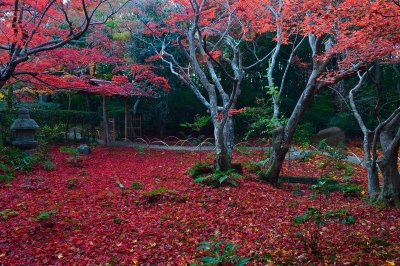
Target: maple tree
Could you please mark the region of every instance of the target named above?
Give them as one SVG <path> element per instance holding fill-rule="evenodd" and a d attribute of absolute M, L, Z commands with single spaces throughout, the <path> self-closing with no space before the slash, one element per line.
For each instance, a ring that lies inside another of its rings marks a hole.
<path fill-rule="evenodd" d="M 181 1 L 145 2 L 141 3 L 141 14 L 146 15 L 146 9 L 155 8 L 160 17 L 153 18 L 149 17 L 142 18 L 145 33 L 153 35 L 155 39 L 147 43 L 154 49 L 155 55 L 147 60 L 160 60 L 168 66 L 170 71 L 195 94 L 210 114 L 214 128 L 214 135 L 216 151 L 215 167 L 221 169 L 231 169 L 232 154 L 234 141 L 233 115 L 241 89 L 241 85 L 248 71 L 268 59 L 272 52 L 261 54 L 256 53 L 256 35 L 269 30 L 279 29 L 280 19 L 273 14 L 277 11 L 273 8 L 268 8 L 257 1 L 211 1 L 183 0 Z M 243 64 L 244 57 L 251 58 L 251 63 L 247 65 Z M 175 54 L 177 49 L 180 54 Z"/>
<path fill-rule="evenodd" d="M 71 92 L 76 91 L 80 93 L 102 95 L 103 101 L 103 122 L 105 133 L 105 144 L 109 143 L 109 134 L 106 104 L 106 97 L 115 96 L 120 96 L 125 98 L 126 122 L 126 129 L 127 125 L 128 110 L 127 101 L 127 97 L 156 97 L 158 92 L 163 91 L 168 91 L 170 88 L 167 80 L 163 77 L 157 75 L 153 70 L 152 65 L 144 65 L 135 63 L 131 58 L 124 57 L 124 47 L 125 43 L 120 39 L 114 39 L 110 36 L 113 30 L 103 25 L 98 25 L 97 31 L 87 31 L 84 41 L 81 39 L 79 45 L 72 43 L 65 47 L 61 47 L 57 49 L 49 51 L 43 51 L 35 64 L 35 71 L 30 71 L 18 72 L 14 75 L 12 80 L 22 81 L 25 86 L 25 90 L 29 90 L 37 93 L 47 94 L 51 94 L 59 92 L 64 92 L 68 94 L 69 100 L 68 108 L 70 109 L 71 103 Z M 112 66 L 112 80 L 107 80 L 96 78 L 96 68 L 98 64 Z M 18 67 L 29 69 L 33 68 L 30 61 L 28 64 L 23 63 Z"/>
<path fill-rule="evenodd" d="M 371 67 L 363 73 L 358 73 L 359 79 L 358 83 L 350 91 L 348 96 L 350 100 L 350 104 L 353 114 L 356 119 L 363 134 L 363 144 L 364 160 L 363 164 L 367 171 L 368 179 L 368 189 L 369 195 L 372 200 L 378 199 L 384 201 L 392 202 L 400 199 L 400 177 L 398 165 L 398 156 L 400 144 L 400 129 L 397 128 L 400 123 L 400 106 L 393 110 L 388 117 L 382 118 L 378 111 L 384 103 L 378 98 L 375 108 L 380 121 L 372 131 L 363 118 L 360 109 L 356 101 L 356 96 L 363 90 L 362 86 L 365 81 L 373 68 Z M 380 80 L 381 62 L 374 63 L 375 71 L 373 80 L 376 86 L 380 85 Z M 382 188 L 380 185 L 378 170 L 382 175 Z M 380 89 L 378 86 L 376 91 L 379 98 Z M 379 142 L 381 146 L 381 155 L 378 151 Z"/>
<path fill-rule="evenodd" d="M 116 1 L 95 1 L 91 0 L 71 1 L 41 0 L 42 1 L 27 0 L 7 0 L 1 2 L 0 17 L 1 21 L 0 28 L 0 89 L 12 78 L 22 75 L 35 75 L 44 71 L 53 66 L 53 62 L 47 58 L 51 52 L 73 42 L 81 39 L 88 31 L 93 26 L 99 25 L 104 23 L 124 6 L 128 2 Z"/>
<path fill-rule="evenodd" d="M 337 83 L 350 76 L 369 63 L 379 59 L 386 60 L 398 59 L 399 28 L 399 18 L 397 14 L 400 8 L 391 1 L 353 1 L 349 0 L 337 2 L 325 1 L 315 3 L 314 1 L 297 1 L 285 2 L 283 9 L 283 14 L 298 14 L 294 16 L 285 16 L 286 22 L 291 27 L 299 28 L 299 34 L 307 37 L 311 54 L 312 68 L 306 85 L 294 109 L 285 124 L 278 124 L 273 133 L 272 154 L 264 178 L 273 183 L 277 183 L 282 164 L 292 142 L 295 131 L 299 122 L 316 94 L 328 86 Z"/>

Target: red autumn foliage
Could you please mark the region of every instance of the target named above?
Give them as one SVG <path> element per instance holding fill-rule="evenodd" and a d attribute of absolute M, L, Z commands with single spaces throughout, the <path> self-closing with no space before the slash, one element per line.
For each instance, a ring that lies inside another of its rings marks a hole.
<path fill-rule="evenodd" d="M 79 40 L 82 36 L 96 25 L 103 24 L 111 16 L 117 12 L 124 4 L 118 1 L 107 1 L 85 0 L 81 1 L 29 0 L 22 1 L 18 0 L 4 0 L 1 5 L 0 16 L 1 20 L 0 29 L 0 88 L 11 79 L 27 73 L 33 74 L 42 72 L 49 67 L 52 67 L 54 62 L 47 60 L 47 56 L 58 49 L 74 41 Z M 37 68 L 38 64 L 44 68 Z"/>
<path fill-rule="evenodd" d="M 400 211 L 396 209 L 380 210 L 359 198 L 345 197 L 339 192 L 335 192 L 324 204 L 325 210 L 343 208 L 357 219 L 352 226 L 332 220 L 322 226 L 320 234 L 323 259 L 304 250 L 301 241 L 295 236 L 297 229 L 292 222 L 294 217 L 300 215 L 309 205 L 318 203 L 317 199 L 309 199 L 311 192 L 307 186 L 284 184 L 277 188 L 260 181 L 245 168 L 245 179 L 239 180 L 239 186 L 215 189 L 197 185 L 187 173 L 187 169 L 198 157 L 197 153 L 147 150 L 141 153 L 131 148 L 98 147 L 93 149 L 93 154 L 83 158 L 80 168 L 66 162 L 68 155 L 54 149 L 51 153 L 56 166 L 55 171 L 47 172 L 38 168 L 28 175 L 19 175 L 9 183 L 0 185 L 0 211 L 10 209 L 17 212 L 0 220 L 0 265 L 59 265 L 69 264 L 86 265 L 90 264 L 185 265 L 201 255 L 196 250 L 198 242 L 210 239 L 218 230 L 221 238 L 240 245 L 239 254 L 253 258 L 254 265 L 277 264 L 330 263 L 334 260 L 338 264 L 372 264 L 399 263 L 399 223 Z M 323 157 L 317 156 L 306 162 L 291 161 L 290 167 L 285 163 L 284 175 L 292 174 L 316 177 L 326 173 L 319 165 Z M 150 200 L 144 191 L 164 187 L 168 190 L 155 200 Z M 363 169 L 356 166 L 355 182 L 366 187 Z M 260 154 L 253 152 L 252 156 L 235 154 L 236 160 L 243 162 L 249 159 L 257 159 Z M 37 220 L 40 212 L 56 210 L 49 219 Z M 117 182 L 126 188 L 121 189 Z"/>

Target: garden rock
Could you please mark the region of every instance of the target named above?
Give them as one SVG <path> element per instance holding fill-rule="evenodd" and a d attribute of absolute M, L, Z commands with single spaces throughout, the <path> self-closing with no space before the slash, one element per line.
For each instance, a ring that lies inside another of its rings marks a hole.
<path fill-rule="evenodd" d="M 323 140 L 330 146 L 338 146 L 344 143 L 345 141 L 345 134 L 343 130 L 338 127 L 331 127 L 320 131 L 317 134 L 313 139 L 313 143 L 318 143 Z"/>
<path fill-rule="evenodd" d="M 67 134 L 67 138 L 73 140 L 80 140 L 82 139 L 81 128 L 75 127 L 69 130 Z"/>
<path fill-rule="evenodd" d="M 87 144 L 83 144 L 79 146 L 78 149 L 79 153 L 84 154 L 90 154 L 91 152 L 90 148 Z"/>

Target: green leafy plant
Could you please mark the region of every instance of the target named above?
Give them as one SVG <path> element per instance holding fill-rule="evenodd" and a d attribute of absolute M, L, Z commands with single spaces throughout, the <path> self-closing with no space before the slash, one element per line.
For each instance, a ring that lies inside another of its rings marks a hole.
<path fill-rule="evenodd" d="M 187 122 L 179 124 L 180 126 L 189 128 L 194 131 L 199 133 L 203 127 L 204 127 L 211 121 L 211 117 L 209 116 L 202 116 L 196 115 L 195 120 L 193 123 L 189 123 Z M 196 134 L 198 135 L 196 136 L 189 135 L 184 137 L 192 139 L 194 139 L 190 142 L 194 145 L 197 145 L 201 143 L 205 138 L 205 135 Z"/>
<path fill-rule="evenodd" d="M 35 220 L 40 221 L 47 221 L 52 219 L 53 217 L 57 212 L 56 210 L 51 210 L 47 211 L 40 211 L 38 215 L 38 216 L 35 217 Z"/>
<path fill-rule="evenodd" d="M 346 159 L 347 156 L 343 153 L 343 147 L 339 147 L 335 148 L 327 144 L 326 139 L 323 139 L 318 143 L 317 148 L 319 149 L 326 152 L 332 158 L 341 160 Z"/>
<path fill-rule="evenodd" d="M 237 186 L 236 178 L 237 179 L 241 178 L 241 176 L 232 169 L 226 171 L 222 171 L 218 169 L 211 174 L 202 176 L 195 177 L 195 179 L 194 179 L 196 183 L 201 183 L 212 186 L 214 188 L 226 185 Z"/>
<path fill-rule="evenodd" d="M 71 154 L 69 155 L 71 156 L 67 158 L 67 162 L 72 164 L 76 166 L 80 166 L 81 159 L 80 154 L 78 149 L 74 147 L 60 147 L 60 151 L 63 152 Z"/>
<path fill-rule="evenodd" d="M 40 141 L 38 146 L 34 151 L 33 149 L 32 155 L 26 153 L 19 149 L 10 146 L 8 147 L 0 147 L 0 161 L 3 161 L 0 164 L 0 180 L 5 181 L 10 181 L 14 176 L 16 171 L 28 173 L 31 171 L 33 166 L 36 165 L 42 164 L 43 168 L 50 167 L 51 160 L 47 143 Z"/>
<path fill-rule="evenodd" d="M 310 145 L 311 141 L 311 137 L 314 132 L 314 128 L 312 124 L 310 123 L 303 123 L 305 124 L 300 124 L 297 128 L 294 135 L 294 142 L 301 145 L 301 146 L 306 147 Z"/>
<path fill-rule="evenodd" d="M 296 232 L 296 236 L 300 239 L 304 246 L 304 248 L 307 252 L 310 248 L 313 254 L 319 254 L 320 230 L 321 226 L 325 223 L 325 221 L 321 212 L 320 209 L 313 207 L 309 207 L 302 215 L 298 216 L 294 219 L 294 224 L 299 225 L 307 223 L 312 225 L 307 229 L 309 230 L 304 229 Z"/>
<path fill-rule="evenodd" d="M 138 190 L 143 188 L 143 183 L 137 182 L 132 182 L 131 185 L 131 187 Z"/>
<path fill-rule="evenodd" d="M 158 187 L 160 188 L 156 188 L 146 191 L 144 191 L 143 194 L 149 196 L 159 195 L 167 191 L 168 189 L 164 187 Z"/>
<path fill-rule="evenodd" d="M 260 98 L 256 98 L 256 107 L 247 107 L 244 112 L 238 114 L 236 118 L 239 122 L 244 131 L 244 139 L 248 139 L 254 137 L 265 139 L 270 137 L 273 129 L 287 123 L 287 119 L 285 117 L 271 118 L 273 111 L 272 99 L 269 96 L 268 99 Z M 268 86 L 264 86 L 264 90 L 270 95 L 274 95 L 277 91 L 275 86 L 270 86 L 266 85 Z"/>
<path fill-rule="evenodd" d="M 361 186 L 354 184 L 350 182 L 346 182 L 346 183 L 340 185 L 339 189 L 347 196 L 352 197 L 358 197 L 362 195 L 364 190 L 363 189 Z"/>
<path fill-rule="evenodd" d="M 197 116 L 196 115 L 195 120 L 193 123 L 189 123 L 187 122 L 179 124 L 180 126 L 190 128 L 194 131 L 199 131 L 210 122 L 211 118 L 210 116 Z"/>
<path fill-rule="evenodd" d="M 248 169 L 247 170 L 251 173 L 257 174 L 257 175 L 261 173 L 262 169 L 262 164 L 259 163 L 261 162 L 256 162 L 252 160 L 249 160 L 245 162 L 244 161 L 243 166 Z"/>
<path fill-rule="evenodd" d="M 38 146 L 35 149 L 32 156 L 33 158 L 33 163 L 36 164 L 42 164 L 43 166 L 43 168 L 45 168 L 44 164 L 46 163 L 44 162 L 51 162 L 51 159 L 49 146 L 47 141 L 43 140 L 39 140 Z"/>
<path fill-rule="evenodd" d="M 22 153 L 21 155 L 10 162 L 13 167 L 17 170 L 21 172 L 25 172 L 28 173 L 31 171 L 33 162 L 33 157 L 30 155 Z"/>
<path fill-rule="evenodd" d="M 207 163 L 196 162 L 193 166 L 193 167 L 189 169 L 189 173 L 193 178 L 200 176 L 200 175 L 212 172 L 212 165 Z"/>
<path fill-rule="evenodd" d="M 217 239 L 217 235 L 210 241 L 205 241 L 200 243 L 197 249 L 199 251 L 204 251 L 204 256 L 199 259 L 200 263 L 198 264 L 192 263 L 191 265 L 215 266 L 220 265 L 231 265 L 242 266 L 247 264 L 250 260 L 250 258 L 240 257 L 237 253 L 238 246 L 226 241 Z"/>
<path fill-rule="evenodd" d="M 65 141 L 65 133 L 66 125 L 61 122 L 56 123 L 58 124 L 50 125 L 46 125 L 46 124 L 40 127 L 38 134 L 40 138 L 52 143 L 61 143 Z"/>
<path fill-rule="evenodd" d="M 325 217 L 339 221 L 343 224 L 354 224 L 355 220 L 355 219 L 352 215 L 348 215 L 348 210 L 342 208 L 335 211 L 332 210 L 328 210 L 324 215 Z"/>
<path fill-rule="evenodd" d="M 310 186 L 314 192 L 310 195 L 310 199 L 313 198 L 318 197 L 318 206 L 309 206 L 304 213 L 294 218 L 293 222 L 299 229 L 296 233 L 297 236 L 303 244 L 306 251 L 311 250 L 312 253 L 318 255 L 321 253 L 321 249 L 319 245 L 321 236 L 321 226 L 326 223 L 328 219 L 333 219 L 340 221 L 344 224 L 352 224 L 355 222 L 355 218 L 349 214 L 347 210 L 343 209 L 339 209 L 335 211 L 331 210 L 324 212 L 324 205 L 326 202 L 331 191 L 333 191 L 337 185 L 331 183 L 327 180 L 321 179 L 317 184 Z"/>
<path fill-rule="evenodd" d="M 13 216 L 15 216 L 19 213 L 18 212 L 13 210 L 14 209 L 3 209 L 5 210 L 0 211 L 0 217 L 1 219 L 6 220 Z"/>
<path fill-rule="evenodd" d="M 76 187 L 77 185 L 77 183 L 78 179 L 74 177 L 75 178 L 71 178 L 67 180 L 67 188 L 71 189 L 72 188 Z"/>
<path fill-rule="evenodd" d="M 6 164 L 2 163 L 0 163 L 0 182 L 7 182 L 11 181 L 14 177 L 14 173 Z"/>
<path fill-rule="evenodd" d="M 44 161 L 42 165 L 44 170 L 49 171 L 54 170 L 55 166 L 54 168 L 54 163 L 52 161 L 48 160 L 46 161 Z"/>
<path fill-rule="evenodd" d="M 133 147 L 138 153 L 142 155 L 145 154 L 145 149 L 142 147 L 136 144 L 134 145 L 133 146 Z"/>
<path fill-rule="evenodd" d="M 300 240 L 303 244 L 306 251 L 310 250 L 314 254 L 320 254 L 320 246 L 319 248 L 320 238 L 321 226 L 326 222 L 324 218 L 322 205 L 323 201 L 323 196 L 328 197 L 330 190 L 327 185 L 327 181 L 321 180 L 318 184 L 311 186 L 314 192 L 309 198 L 314 198 L 319 195 L 319 204 L 317 207 L 315 206 L 308 207 L 306 211 L 302 214 L 294 218 L 293 224 L 299 227 L 299 229 L 296 233 L 296 235 Z M 301 224 L 304 227 L 300 227 Z"/>
<path fill-rule="evenodd" d="M 159 187 L 150 190 L 144 191 L 142 192 L 145 197 L 149 203 L 154 202 L 159 200 L 165 196 L 167 195 L 168 189 L 164 187 Z"/>

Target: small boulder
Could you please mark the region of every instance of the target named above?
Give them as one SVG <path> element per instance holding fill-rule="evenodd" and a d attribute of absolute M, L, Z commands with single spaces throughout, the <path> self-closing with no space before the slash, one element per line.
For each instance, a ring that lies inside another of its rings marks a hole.
<path fill-rule="evenodd" d="M 87 144 L 83 144 L 79 146 L 78 149 L 79 153 L 84 154 L 90 154 L 91 152 L 90 148 Z"/>
<path fill-rule="evenodd" d="M 342 144 L 344 144 L 346 137 L 345 139 L 345 134 L 343 130 L 338 127 L 329 127 L 331 128 L 327 128 L 320 131 L 315 135 L 313 139 L 313 143 L 317 144 L 321 141 L 325 139 L 326 144 L 330 146 L 338 146 Z"/>
<path fill-rule="evenodd" d="M 67 134 L 68 139 L 75 140 L 80 140 L 82 139 L 81 128 L 77 127 L 76 127 L 69 129 L 69 130 Z"/>

